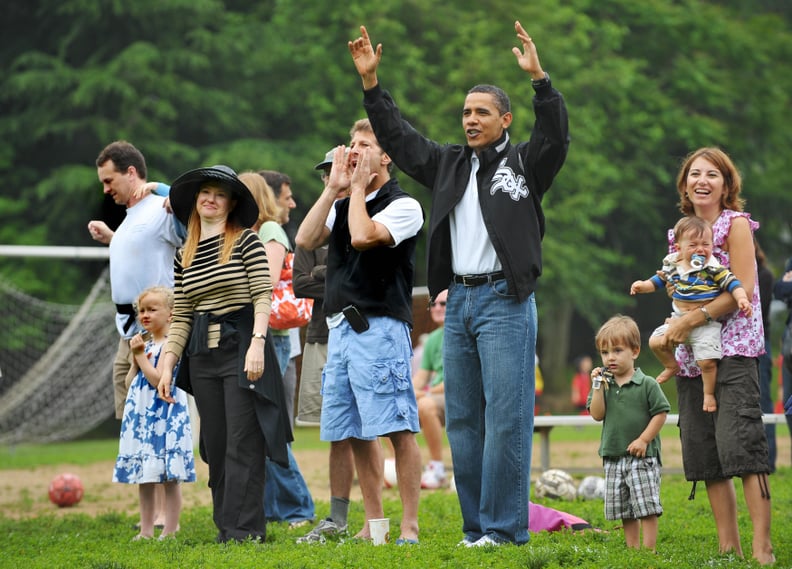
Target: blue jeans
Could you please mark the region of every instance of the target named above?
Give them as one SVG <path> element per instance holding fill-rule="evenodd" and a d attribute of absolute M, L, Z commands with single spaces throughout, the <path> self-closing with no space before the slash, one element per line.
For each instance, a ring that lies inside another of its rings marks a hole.
<path fill-rule="evenodd" d="M 315 508 L 310 492 L 293 455 L 289 444 L 288 449 L 289 468 L 285 468 L 267 459 L 266 464 L 266 481 L 264 495 L 264 510 L 267 521 L 285 521 L 292 522 L 315 519 Z M 282 375 L 288 366 L 291 346 L 289 336 L 276 336 L 272 336 Z"/>
<path fill-rule="evenodd" d="M 782 403 L 785 403 L 792 395 L 792 362 L 784 361 L 782 368 L 782 396 L 783 400 Z M 786 415 L 786 421 L 790 432 L 792 435 L 792 415 Z M 785 337 L 788 332 L 787 328 L 784 333 Z"/>
<path fill-rule="evenodd" d="M 267 459 L 266 464 L 266 481 L 264 495 L 264 510 L 267 521 L 292 522 L 315 519 L 315 511 L 314 504 L 311 494 L 295 460 L 289 444 L 288 449 L 289 467 L 285 468 Z"/>
<path fill-rule="evenodd" d="M 281 375 L 284 376 L 290 358 L 291 348 L 291 339 L 289 335 L 278 335 L 272 334 L 271 337 L 281 371 Z"/>
<path fill-rule="evenodd" d="M 283 381 L 285 399 L 289 408 L 287 410 L 290 424 L 294 427 L 294 406 L 296 390 L 296 368 L 291 357 L 291 339 L 289 335 L 280 336 L 272 334 L 273 344 L 281 369 L 281 373 Z"/>
<path fill-rule="evenodd" d="M 772 398 L 772 362 L 771 345 L 769 340 L 765 340 L 765 354 L 758 357 L 759 370 L 760 404 L 762 412 L 766 414 L 772 414 L 774 411 L 774 406 Z M 769 451 L 769 463 L 771 473 L 775 471 L 776 467 L 777 448 L 776 439 L 776 426 L 773 424 L 767 424 L 765 428 Z"/>
<path fill-rule="evenodd" d="M 537 313 L 533 294 L 520 304 L 514 296 L 508 294 L 506 280 L 473 287 L 452 284 L 449 288 L 444 337 L 444 364 L 447 432 L 452 454 L 455 481 L 463 519 L 463 532 L 474 541 L 486 533 L 497 540 L 522 544 L 528 541 L 528 510 L 535 398 L 535 353 Z"/>

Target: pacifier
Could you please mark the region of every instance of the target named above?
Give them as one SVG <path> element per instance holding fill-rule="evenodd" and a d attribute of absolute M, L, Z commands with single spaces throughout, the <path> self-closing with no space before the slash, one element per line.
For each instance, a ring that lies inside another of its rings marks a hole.
<path fill-rule="evenodd" d="M 703 269 L 707 258 L 702 255 L 698 254 L 693 254 L 690 263 L 691 267 L 695 270 L 699 270 Z"/>

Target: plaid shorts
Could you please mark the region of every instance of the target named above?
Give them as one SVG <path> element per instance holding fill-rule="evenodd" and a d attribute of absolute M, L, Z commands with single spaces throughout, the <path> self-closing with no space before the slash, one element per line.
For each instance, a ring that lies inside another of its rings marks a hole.
<path fill-rule="evenodd" d="M 654 457 L 641 458 L 630 456 L 613 458 L 603 458 L 606 482 L 605 495 L 605 517 L 609 520 L 638 519 L 653 515 L 662 515 L 663 511 L 660 501 L 660 465 L 658 459 Z"/>

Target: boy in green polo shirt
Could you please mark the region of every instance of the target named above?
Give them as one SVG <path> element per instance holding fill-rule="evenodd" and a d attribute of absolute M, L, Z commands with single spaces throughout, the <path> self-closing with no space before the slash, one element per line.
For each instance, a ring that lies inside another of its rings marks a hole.
<path fill-rule="evenodd" d="M 656 543 L 659 517 L 663 511 L 660 502 L 660 440 L 658 435 L 666 419 L 670 406 L 659 384 L 633 365 L 641 349 L 640 331 L 634 320 L 628 316 L 616 315 L 607 321 L 598 331 L 595 340 L 603 365 L 592 370 L 592 389 L 586 405 L 592 417 L 603 424 L 599 454 L 603 459 L 606 480 L 605 501 L 605 517 L 609 520 L 622 520 L 627 547 L 638 549 L 641 545 L 640 533 L 643 529 L 643 546 L 654 551 Z"/>

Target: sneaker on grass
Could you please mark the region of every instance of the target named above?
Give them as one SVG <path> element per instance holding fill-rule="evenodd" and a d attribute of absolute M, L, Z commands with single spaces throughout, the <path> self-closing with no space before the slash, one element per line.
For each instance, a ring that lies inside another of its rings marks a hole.
<path fill-rule="evenodd" d="M 438 489 L 443 487 L 446 482 L 446 475 L 444 471 L 436 467 L 434 464 L 430 463 L 426 467 L 421 477 L 421 489 Z"/>
<path fill-rule="evenodd" d="M 490 534 L 485 534 L 480 538 L 476 541 L 467 547 L 496 547 L 500 546 L 505 543 L 494 538 Z"/>
<path fill-rule="evenodd" d="M 310 531 L 305 535 L 297 539 L 295 543 L 324 543 L 328 537 L 335 537 L 345 535 L 347 531 L 347 526 L 338 526 L 331 518 L 327 518 L 322 520 Z"/>

